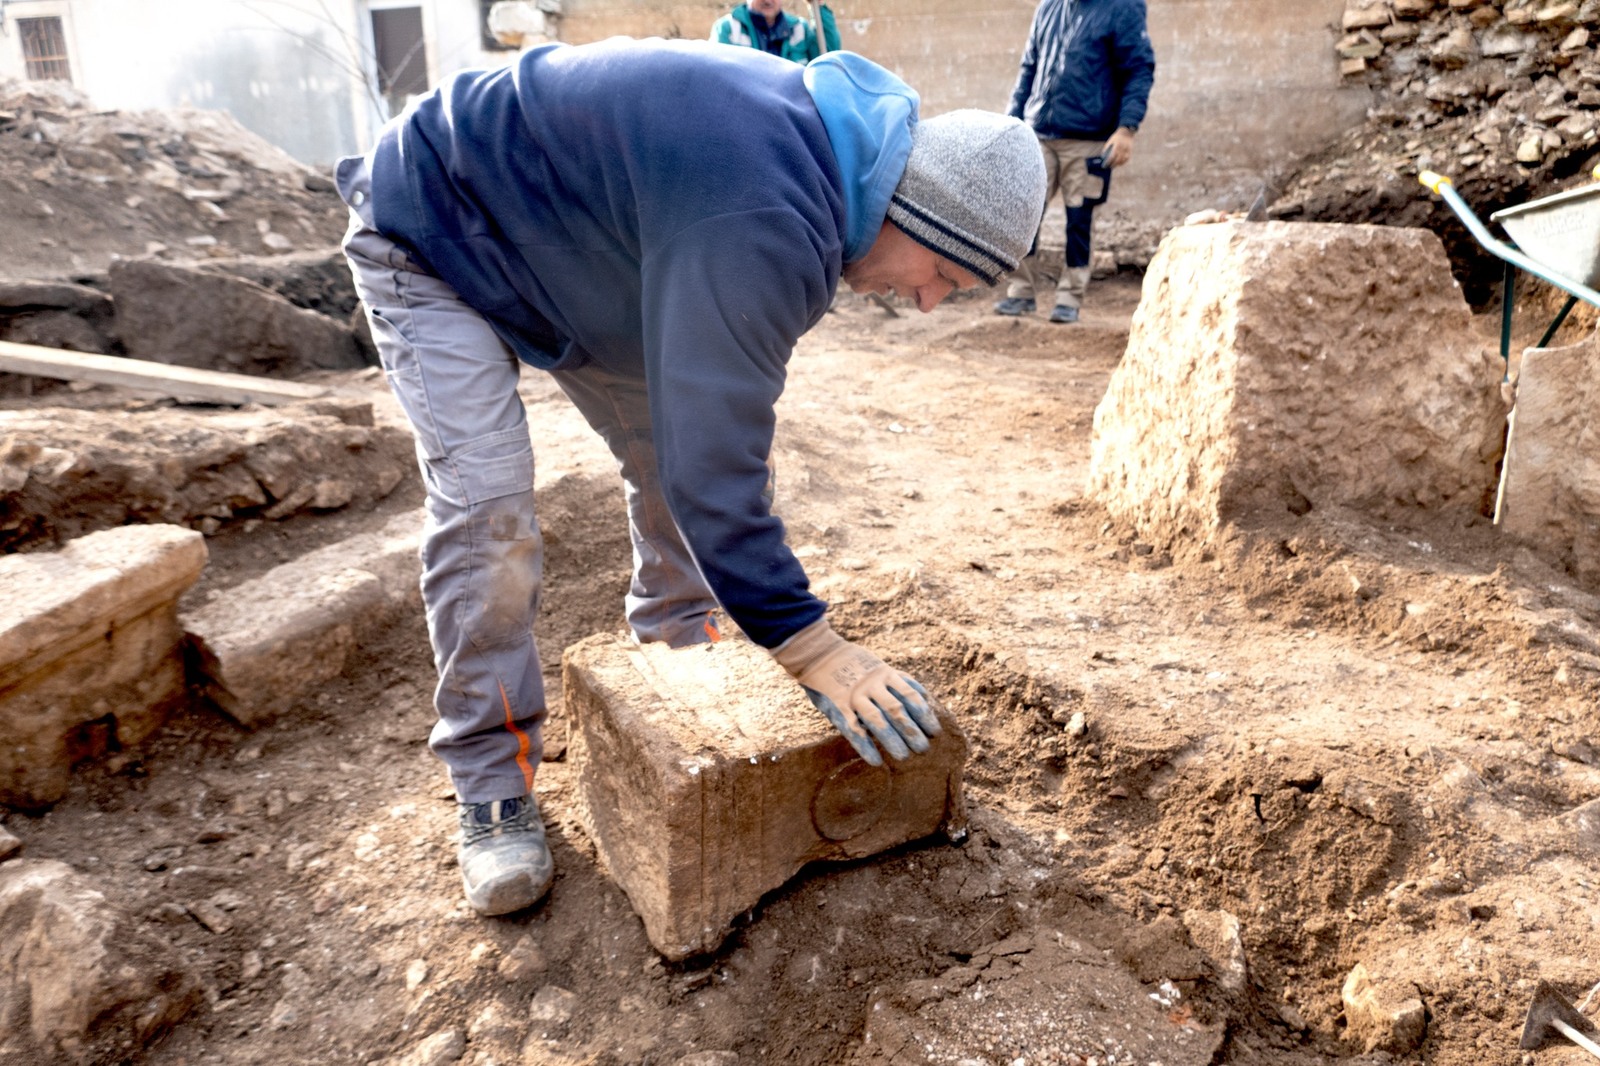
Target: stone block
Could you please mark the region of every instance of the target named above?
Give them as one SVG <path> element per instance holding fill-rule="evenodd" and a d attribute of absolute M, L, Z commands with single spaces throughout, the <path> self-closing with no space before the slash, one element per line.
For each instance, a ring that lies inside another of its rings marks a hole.
<path fill-rule="evenodd" d="M 105 354 L 113 349 L 111 330 L 113 315 L 111 297 L 94 289 L 65 281 L 0 280 L 0 340 Z M 6 387 L 22 380 L 16 375 L 0 374 L 0 393 L 17 390 Z"/>
<path fill-rule="evenodd" d="M 578 774 L 581 818 L 611 875 L 627 893 L 654 948 L 672 961 L 713 950 L 725 939 L 733 920 L 812 861 L 858 859 L 931 834 L 964 830 L 965 813 L 960 782 L 968 745 L 953 718 L 940 711 L 944 732 L 926 753 L 877 769 L 861 761 L 766 652 L 741 639 L 676 651 L 603 634 L 570 647 L 563 658 L 566 707 L 576 728 L 572 753 Z"/>
<path fill-rule="evenodd" d="M 1381 0 L 1353 0 L 1347 6 L 1342 19 L 1342 27 L 1346 31 L 1364 28 L 1380 27 L 1389 23 L 1392 17 L 1389 5 Z"/>
<path fill-rule="evenodd" d="M 201 691 L 212 703 L 243 724 L 255 726 L 280 715 L 317 688 L 341 674 L 355 648 L 385 628 L 407 617 L 420 618 L 420 535 L 423 517 L 419 511 L 398 515 L 379 530 L 354 536 L 278 566 L 261 576 L 213 595 L 211 601 L 184 615 L 183 622 L 194 638 L 198 653 Z"/>
<path fill-rule="evenodd" d="M 1124 355 L 1095 414 L 1087 492 L 1155 542 L 1214 542 L 1226 525 L 1256 528 L 1329 504 L 1385 520 L 1422 510 L 1481 511 L 1492 494 L 1504 432 L 1499 359 L 1479 337 L 1438 238 L 1424 229 L 1324 224 L 1237 222 L 1173 229 L 1152 261 Z"/>
<path fill-rule="evenodd" d="M 1382 1051 L 1395 1055 L 1407 1055 L 1420 1046 L 1425 1035 L 1427 1012 L 1416 985 L 1405 979 L 1375 978 L 1362 963 L 1357 963 L 1343 983 L 1341 994 L 1346 1022 L 1345 1038 L 1361 1045 L 1365 1054 Z"/>
<path fill-rule="evenodd" d="M 1600 338 L 1591 337 L 1573 345 L 1549 349 L 1530 349 L 1523 354 L 1518 369 L 1497 513 L 1503 531 L 1523 541 L 1536 552 L 1562 564 L 1587 585 L 1600 584 L 1600 429 L 1593 424 L 1594 403 L 1600 402 L 1600 384 L 1595 381 L 1592 367 L 1600 353 Z"/>
<path fill-rule="evenodd" d="M 375 425 L 370 402 L 329 397 L 269 409 L 201 410 L 184 407 L 135 412 L 78 410 L 57 407 L 0 411 L 0 552 L 46 539 L 65 541 L 96 530 L 140 522 L 183 524 L 210 529 L 255 518 L 281 519 L 302 512 L 374 503 L 416 472 L 412 435 L 399 425 Z"/>
<path fill-rule="evenodd" d="M 0 623 L 0 803 L 27 808 L 46 807 L 64 795 L 72 766 L 114 748 L 135 745 L 152 733 L 186 698 L 182 632 L 177 619 L 177 598 L 197 580 L 208 556 L 201 534 L 174 526 L 146 525 L 107 530 L 74 540 L 59 552 L 12 555 L 0 558 L 0 599 L 8 608 Z"/>
<path fill-rule="evenodd" d="M 176 950 L 115 906 L 83 876 L 62 862 L 24 859 L 0 865 L 0 1063 L 72 1063 L 137 1061 L 145 1048 L 168 1032 L 203 999 L 200 981 Z"/>
<path fill-rule="evenodd" d="M 353 369 L 367 362 L 345 321 L 294 306 L 289 300 L 253 281 L 188 265 L 147 260 L 115 260 L 109 272 L 118 330 L 131 356 L 172 364 L 267 376 L 291 376 L 319 369 Z"/>

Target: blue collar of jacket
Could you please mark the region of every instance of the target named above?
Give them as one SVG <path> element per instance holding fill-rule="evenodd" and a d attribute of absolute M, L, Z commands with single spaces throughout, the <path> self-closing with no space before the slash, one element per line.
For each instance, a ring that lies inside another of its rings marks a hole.
<path fill-rule="evenodd" d="M 856 54 L 836 50 L 808 63 L 802 77 L 821 117 L 842 176 L 845 220 L 844 262 L 859 260 L 872 247 L 887 214 L 890 199 L 904 172 L 911 148 L 912 130 L 918 118 L 919 95 L 891 72 Z"/>

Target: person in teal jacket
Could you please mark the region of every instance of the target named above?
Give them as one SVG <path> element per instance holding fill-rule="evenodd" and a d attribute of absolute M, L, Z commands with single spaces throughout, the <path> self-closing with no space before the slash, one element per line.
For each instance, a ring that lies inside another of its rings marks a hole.
<path fill-rule="evenodd" d="M 709 40 L 713 42 L 755 48 L 795 62 L 806 63 L 826 52 L 840 50 L 840 39 L 832 11 L 825 3 L 820 7 L 825 49 L 819 46 L 816 30 L 809 20 L 784 14 L 782 0 L 750 0 L 738 5 L 714 23 Z"/>

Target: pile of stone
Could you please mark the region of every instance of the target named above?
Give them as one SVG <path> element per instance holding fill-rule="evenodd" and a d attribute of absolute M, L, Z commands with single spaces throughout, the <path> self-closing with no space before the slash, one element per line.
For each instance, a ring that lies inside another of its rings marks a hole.
<path fill-rule="evenodd" d="M 0 81 L 0 216 L 8 220 L 0 237 L 1 272 L 10 277 L 64 277 L 103 270 L 112 257 L 149 254 L 202 255 L 272 254 L 336 243 L 347 216 L 328 176 L 300 163 L 221 112 L 197 110 L 95 111 L 85 97 L 61 83 Z"/>
<path fill-rule="evenodd" d="M 344 509 L 369 510 L 415 474 L 410 433 L 393 424 L 377 424 L 369 402 L 337 396 L 273 408 L 238 409 L 155 406 L 146 410 L 80 410 L 62 407 L 0 411 L 0 553 L 37 550 L 72 541 L 91 532 L 136 523 L 174 524 L 213 534 L 224 528 Z"/>
<path fill-rule="evenodd" d="M 1538 197 L 1587 178 L 1600 133 L 1600 0 L 1348 0 L 1337 48 L 1344 77 L 1353 83 L 1364 82 L 1374 93 L 1368 120 L 1294 175 L 1271 208 L 1273 217 L 1428 226 L 1441 233 L 1463 282 L 1499 274 L 1442 207 L 1431 201 L 1414 180 L 1421 169 L 1446 174 L 1481 215 Z"/>

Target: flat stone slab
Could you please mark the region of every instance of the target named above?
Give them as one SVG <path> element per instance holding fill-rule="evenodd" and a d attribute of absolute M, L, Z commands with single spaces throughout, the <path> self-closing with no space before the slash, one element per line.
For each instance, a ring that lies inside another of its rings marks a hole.
<path fill-rule="evenodd" d="M 0 556 L 0 600 L 7 608 L 0 616 L 0 803 L 29 808 L 47 807 L 65 793 L 71 766 L 113 748 L 135 745 L 151 734 L 186 697 L 182 630 L 177 621 L 177 600 L 198 578 L 208 557 L 202 534 L 175 526 L 145 525 L 107 530 L 74 540 L 59 552 Z"/>
<path fill-rule="evenodd" d="M 244 725 L 254 726 L 269 721 L 341 673 L 359 643 L 402 618 L 420 617 L 420 541 L 422 512 L 408 512 L 392 519 L 377 531 L 357 535 L 285 563 L 252 580 L 214 594 L 209 602 L 182 617 L 199 650 L 202 691 L 214 704 Z"/>
<path fill-rule="evenodd" d="M 1506 449 L 1497 514 L 1502 530 L 1528 543 L 1536 551 L 1563 564 L 1588 585 L 1600 580 L 1600 431 L 1593 423 L 1594 405 L 1600 394 L 1594 371 L 1600 352 L 1600 339 L 1591 337 L 1571 346 L 1526 350 L 1516 375 L 1515 401 Z"/>
<path fill-rule="evenodd" d="M 1214 541 L 1224 525 L 1255 526 L 1332 505 L 1391 520 L 1420 509 L 1478 511 L 1493 495 L 1504 426 L 1499 361 L 1477 334 L 1438 237 L 1422 229 L 1327 224 L 1235 222 L 1177 227 L 1168 234 L 1149 268 L 1125 353 L 1095 414 L 1087 492 L 1156 542 Z"/>
<path fill-rule="evenodd" d="M 565 701 L 575 727 L 572 754 L 579 777 L 580 815 L 611 875 L 627 893 L 654 948 L 671 961 L 714 950 L 730 931 L 733 920 L 812 861 L 858 859 L 934 833 L 964 830 L 965 812 L 961 781 L 968 745 L 956 722 L 939 708 L 944 731 L 927 753 L 875 769 L 860 759 L 766 652 L 742 639 L 678 650 L 602 634 L 568 648 L 563 661 Z"/>
<path fill-rule="evenodd" d="M 375 503 L 406 479 L 417 477 L 411 434 L 396 425 L 375 425 L 370 402 L 333 397 L 266 409 L 219 410 L 185 407 L 139 412 L 77 410 L 66 408 L 0 411 L 0 552 L 34 544 L 42 540 L 66 541 L 93 531 L 139 522 L 182 524 L 209 531 L 255 519 L 279 520 L 298 514 Z"/>
<path fill-rule="evenodd" d="M 287 377 L 319 369 L 356 369 L 367 363 L 347 322 L 301 308 L 257 282 L 188 264 L 142 259 L 114 259 L 108 273 L 118 331 L 132 356 L 160 362 L 250 374 Z"/>

